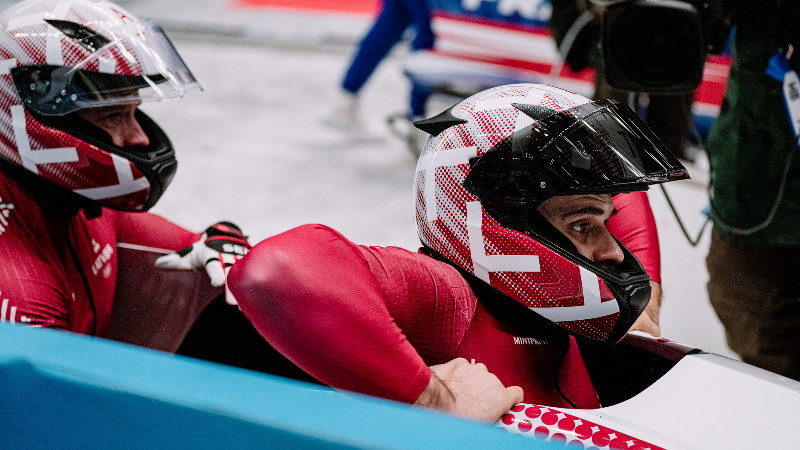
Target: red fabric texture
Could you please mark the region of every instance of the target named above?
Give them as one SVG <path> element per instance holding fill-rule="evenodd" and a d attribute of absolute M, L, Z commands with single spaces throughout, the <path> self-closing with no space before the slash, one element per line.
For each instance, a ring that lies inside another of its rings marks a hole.
<path fill-rule="evenodd" d="M 0 320 L 12 322 L 58 328 L 80 333 L 104 336 L 109 326 L 117 273 L 117 242 L 124 241 L 171 250 L 176 250 L 192 244 L 199 236 L 153 214 L 145 213 L 122 213 L 104 209 L 100 217 L 87 219 L 82 211 L 75 214 L 47 195 L 39 194 L 18 186 L 15 181 L 0 172 L 0 203 L 5 211 L 0 232 L 0 252 L 8 263 L 0 266 Z"/>
<path fill-rule="evenodd" d="M 621 241 L 639 260 L 652 280 L 661 284 L 661 264 L 659 242 L 655 220 L 646 192 L 636 192 L 634 193 L 621 194 L 614 196 L 613 201 L 618 213 L 607 221 L 607 226 L 612 235 Z"/>
<path fill-rule="evenodd" d="M 573 403 L 582 408 L 599 407 L 597 396 L 574 340 L 550 342 L 512 335 L 482 307 L 466 282 L 454 267 L 426 256 L 395 247 L 372 247 L 356 245 L 334 230 L 322 225 L 304 225 L 262 241 L 231 269 L 229 284 L 244 313 L 271 344 L 302 369 L 328 386 L 413 403 L 428 384 L 431 366 L 461 357 L 483 363 L 506 385 L 519 385 L 524 389 L 526 402 L 566 407 Z M 609 228 L 641 261 L 652 278 L 660 282 L 660 259 L 655 222 L 645 193 L 616 195 L 614 202 L 619 214 L 608 221 Z"/>
<path fill-rule="evenodd" d="M 525 401 L 565 407 L 570 404 L 555 391 L 554 377 L 571 401 L 582 407 L 598 407 L 596 394 L 571 340 L 546 342 L 511 335 L 480 305 L 466 282 L 453 267 L 424 255 L 395 247 L 367 247 L 354 244 L 332 229 L 319 225 L 305 225 L 270 238 L 256 245 L 230 272 L 229 284 L 243 311 L 259 331 L 272 345 L 309 374 L 330 386 L 411 403 L 415 401 L 427 385 L 430 375 L 429 366 L 461 357 L 483 363 L 507 385 L 520 385 L 525 392 Z M 569 370 L 563 370 L 567 351 Z"/>
<path fill-rule="evenodd" d="M 413 403 L 427 385 L 431 371 L 406 338 L 389 313 L 378 283 L 363 255 L 361 248 L 347 240 L 336 231 L 320 225 L 306 225 L 263 240 L 230 270 L 228 283 L 243 312 L 270 344 L 306 372 L 329 386 Z"/>

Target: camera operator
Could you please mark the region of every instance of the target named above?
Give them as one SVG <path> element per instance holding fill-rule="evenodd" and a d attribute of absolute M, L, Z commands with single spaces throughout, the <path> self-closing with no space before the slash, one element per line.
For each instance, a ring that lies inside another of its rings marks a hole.
<path fill-rule="evenodd" d="M 706 261 L 710 279 L 707 286 L 711 303 L 725 328 L 728 344 L 746 362 L 800 381 L 800 286 L 795 278 L 800 261 L 800 162 L 796 131 L 797 115 L 791 112 L 797 100 L 797 79 L 791 70 L 800 71 L 800 57 L 791 54 L 800 43 L 800 0 L 766 0 L 737 3 L 732 66 L 720 114 L 711 129 L 707 144 L 711 168 L 711 201 L 714 226 L 710 248 Z"/>

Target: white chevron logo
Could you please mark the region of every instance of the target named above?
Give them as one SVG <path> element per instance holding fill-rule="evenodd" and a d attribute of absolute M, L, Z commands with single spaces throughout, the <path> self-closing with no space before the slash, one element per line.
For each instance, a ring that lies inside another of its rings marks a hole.
<path fill-rule="evenodd" d="M 2 203 L 2 197 L 0 197 L 0 236 L 4 233 L 9 225 L 8 219 L 10 215 L 14 208 L 14 205 L 10 203 Z"/>

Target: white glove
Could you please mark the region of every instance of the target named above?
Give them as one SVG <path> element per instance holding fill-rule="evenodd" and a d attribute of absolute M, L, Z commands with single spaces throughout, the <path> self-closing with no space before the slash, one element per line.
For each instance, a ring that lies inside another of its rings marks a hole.
<path fill-rule="evenodd" d="M 191 246 L 158 258 L 155 262 L 155 266 L 160 269 L 191 270 L 204 267 L 209 277 L 211 285 L 217 287 L 224 284 L 231 266 L 248 252 L 251 247 L 243 233 L 237 226 L 229 222 L 219 222 L 206 229 L 198 241 Z M 226 287 L 226 301 L 233 306 L 236 302 Z"/>

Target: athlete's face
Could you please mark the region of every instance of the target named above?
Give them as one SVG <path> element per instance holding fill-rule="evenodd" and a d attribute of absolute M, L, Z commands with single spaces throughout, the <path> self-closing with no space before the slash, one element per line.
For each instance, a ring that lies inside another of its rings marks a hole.
<path fill-rule="evenodd" d="M 148 137 L 137 120 L 134 114 L 139 105 L 131 104 L 129 105 L 118 105 L 84 109 L 76 112 L 77 115 L 91 124 L 96 126 L 107 132 L 110 136 L 114 145 L 124 148 L 139 147 L 144 147 L 148 146 L 150 142 Z"/>
<path fill-rule="evenodd" d="M 553 226 L 570 239 L 581 255 L 607 268 L 614 267 L 623 261 L 624 255 L 621 249 L 606 227 L 606 221 L 616 213 L 610 194 L 558 196 L 542 202 L 538 210 Z"/>

